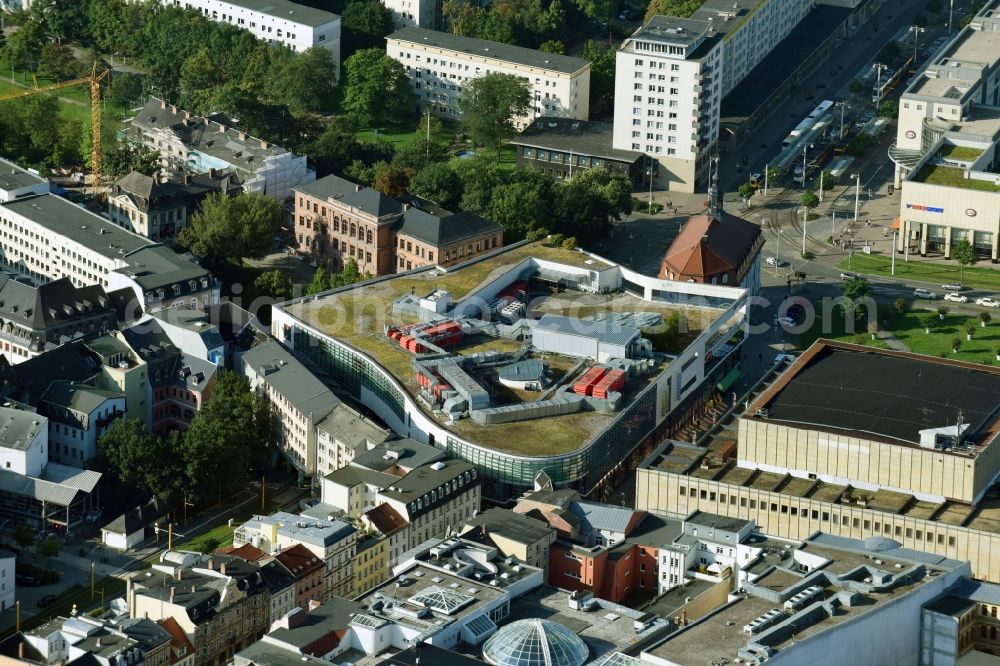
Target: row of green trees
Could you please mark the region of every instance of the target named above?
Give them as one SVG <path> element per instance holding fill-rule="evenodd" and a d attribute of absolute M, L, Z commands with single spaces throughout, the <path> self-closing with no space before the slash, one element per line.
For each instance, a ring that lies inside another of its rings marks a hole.
<path fill-rule="evenodd" d="M 264 464 L 269 447 L 278 441 L 277 421 L 266 399 L 250 389 L 246 376 L 220 369 L 210 399 L 195 416 L 187 432 L 173 431 L 166 438 L 153 435 L 141 421 L 130 419 L 117 420 L 99 441 L 96 465 L 119 482 L 122 493 L 142 493 L 176 506 L 183 500 L 198 504 L 229 496 L 245 488 L 252 467 Z"/>

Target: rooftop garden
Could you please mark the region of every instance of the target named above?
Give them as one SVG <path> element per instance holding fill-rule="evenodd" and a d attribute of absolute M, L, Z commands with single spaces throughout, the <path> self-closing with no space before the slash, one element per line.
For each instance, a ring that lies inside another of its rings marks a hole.
<path fill-rule="evenodd" d="M 938 151 L 937 155 L 942 158 L 966 162 L 970 162 L 976 160 L 984 151 L 978 148 L 946 144 Z"/>
<path fill-rule="evenodd" d="M 1000 187 L 992 182 L 969 179 L 965 178 L 965 173 L 963 169 L 944 165 L 927 164 L 911 179 L 916 182 L 990 192 L 1000 192 Z"/>

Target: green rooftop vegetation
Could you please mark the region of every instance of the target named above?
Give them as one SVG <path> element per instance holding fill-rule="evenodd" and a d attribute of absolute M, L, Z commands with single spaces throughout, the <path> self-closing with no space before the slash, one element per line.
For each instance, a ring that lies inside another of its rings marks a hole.
<path fill-rule="evenodd" d="M 911 179 L 916 182 L 990 192 L 1000 192 L 1000 186 L 988 181 L 965 179 L 964 169 L 942 165 L 927 164 Z"/>
<path fill-rule="evenodd" d="M 947 144 L 942 147 L 938 154 L 940 158 L 969 162 L 973 161 L 979 157 L 984 151 L 978 148 Z"/>

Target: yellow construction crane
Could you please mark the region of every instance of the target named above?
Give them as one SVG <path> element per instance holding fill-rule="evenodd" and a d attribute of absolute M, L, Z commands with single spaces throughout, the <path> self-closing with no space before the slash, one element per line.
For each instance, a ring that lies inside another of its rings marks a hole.
<path fill-rule="evenodd" d="M 110 69 L 104 70 L 98 74 L 95 61 L 90 75 L 86 77 L 40 86 L 34 80 L 34 86 L 24 90 L 0 96 L 0 101 L 6 101 L 59 90 L 83 84 L 89 84 L 90 88 L 91 108 L 91 119 L 92 123 L 91 132 L 92 154 L 91 158 L 94 189 L 100 188 L 101 178 L 102 155 L 101 144 L 101 109 L 100 102 L 101 82 L 110 75 Z"/>

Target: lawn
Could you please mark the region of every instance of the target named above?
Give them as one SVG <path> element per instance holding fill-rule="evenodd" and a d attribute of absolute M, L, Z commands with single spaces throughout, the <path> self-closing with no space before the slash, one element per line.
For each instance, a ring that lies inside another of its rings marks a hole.
<path fill-rule="evenodd" d="M 1000 187 L 992 182 L 964 178 L 964 169 L 940 165 L 927 164 L 917 173 L 913 180 L 917 182 L 991 192 L 1000 192 Z"/>
<path fill-rule="evenodd" d="M 955 314 L 946 314 L 942 320 L 935 312 L 928 310 L 908 310 L 901 313 L 891 306 L 882 304 L 879 308 L 878 316 L 883 328 L 915 353 L 989 365 L 997 364 L 996 355 L 1000 348 L 1000 316 L 982 328 L 977 317 Z M 845 330 L 843 317 L 835 316 L 825 327 L 819 317 L 810 330 L 799 336 L 799 349 L 805 349 L 820 337 L 884 349 L 890 348 L 884 340 L 872 339 L 864 322 L 859 322 L 854 333 Z M 962 342 L 957 354 L 952 352 L 952 343 L 957 338 Z M 974 327 L 973 340 L 966 340 L 966 328 Z M 930 323 L 930 333 L 926 332 L 925 323 Z"/>
<path fill-rule="evenodd" d="M 384 128 L 370 128 L 357 132 L 356 136 L 359 140 L 369 142 L 380 140 L 389 142 L 397 149 L 415 141 L 423 140 L 426 136 L 426 119 L 416 121 L 396 123 Z M 432 137 L 442 144 L 448 146 L 454 142 L 458 129 L 456 123 L 445 121 L 432 122 Z"/>
<path fill-rule="evenodd" d="M 938 154 L 941 158 L 956 160 L 966 162 L 970 162 L 976 159 L 983 153 L 983 149 L 949 144 L 942 147 Z"/>
<path fill-rule="evenodd" d="M 1000 269 L 968 267 L 962 272 L 961 267 L 956 264 L 947 265 L 925 261 L 912 261 L 904 262 L 897 257 L 895 264 L 895 277 L 927 282 L 938 285 L 961 280 L 966 286 L 984 289 L 1000 289 Z M 889 276 L 891 271 L 891 259 L 883 256 L 855 254 L 850 262 L 850 270 L 859 273 Z M 837 266 L 842 269 L 848 269 L 848 260 L 844 260 Z"/>
<path fill-rule="evenodd" d="M 202 552 L 211 552 L 216 548 L 230 546 L 233 541 L 233 529 L 225 525 L 221 525 L 199 536 L 175 545 L 175 549 Z"/>

